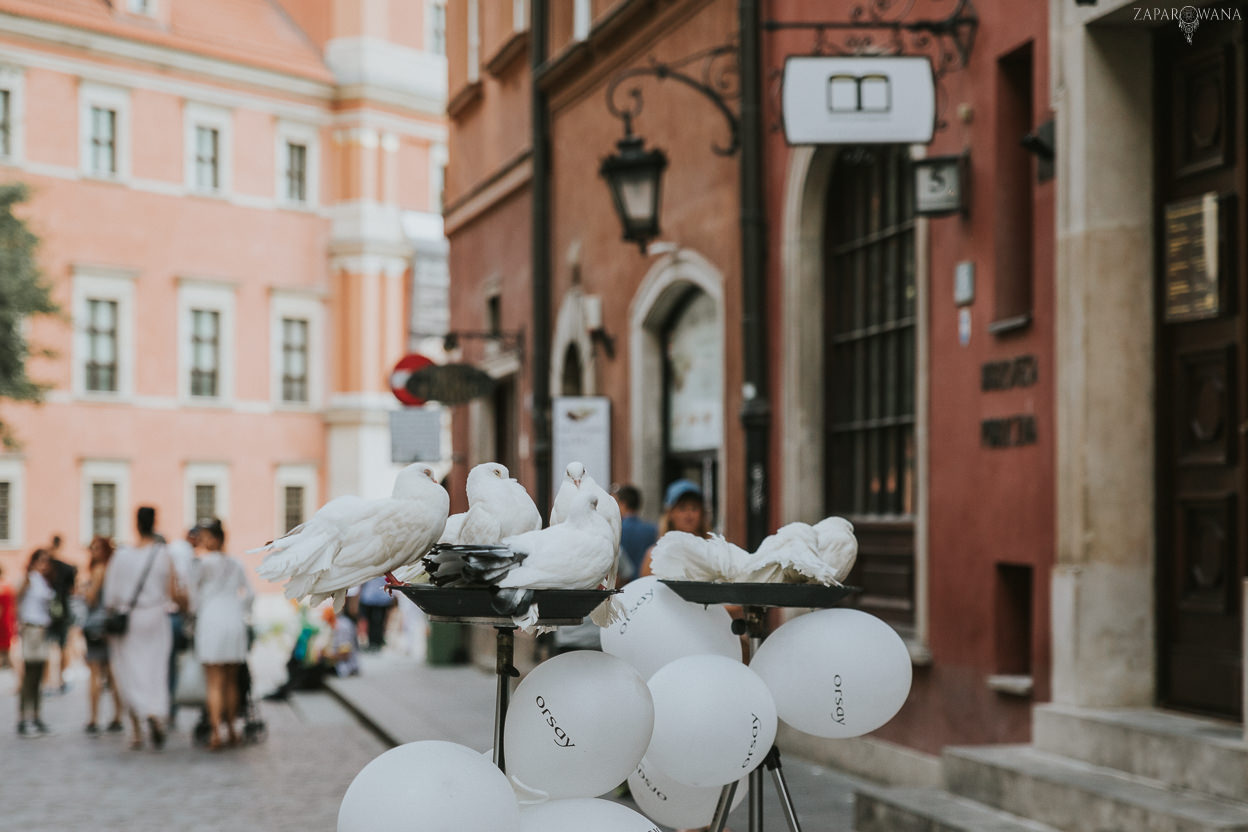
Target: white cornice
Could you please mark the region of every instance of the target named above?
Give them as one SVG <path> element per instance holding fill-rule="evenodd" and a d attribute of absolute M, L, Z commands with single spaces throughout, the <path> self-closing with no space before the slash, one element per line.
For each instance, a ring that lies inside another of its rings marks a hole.
<path fill-rule="evenodd" d="M 329 83 L 215 58 L 203 56 L 170 47 L 146 43 L 58 23 L 9 14 L 0 13 L 0 31 L 58 45 L 74 47 L 87 52 L 144 63 L 163 70 L 171 69 L 314 99 L 330 100 L 334 89 Z"/>
<path fill-rule="evenodd" d="M 137 68 L 131 69 L 97 63 L 88 59 L 68 57 L 4 43 L 0 45 L 9 62 L 22 66 L 49 70 L 79 77 L 88 81 L 159 92 L 227 108 L 244 107 L 270 113 L 282 118 L 318 125 L 328 124 L 330 120 L 328 105 L 334 94 L 333 85 L 307 82 L 316 88 L 311 94 L 289 85 L 273 84 L 264 85 L 270 92 L 302 95 L 322 101 L 324 105 L 302 104 L 254 95 L 216 86 L 211 82 L 230 82 L 240 80 L 218 73 L 211 73 L 180 65 L 176 56 L 189 57 L 187 53 L 171 51 L 172 59 L 151 70 L 174 68 L 205 77 L 203 81 L 158 76 Z M 85 50 L 94 45 L 78 36 L 92 34 L 68 27 L 58 29 L 75 34 L 66 42 Z M 28 20 L 0 14 L 0 34 L 14 34 L 13 30 L 6 28 L 11 20 Z M 263 73 L 275 81 L 289 78 L 275 73 Z M 201 59 L 211 64 L 233 65 Z M 132 42 L 113 38 L 124 45 Z"/>
<path fill-rule="evenodd" d="M 447 83 L 447 63 L 444 57 L 373 37 L 351 37 L 331 39 L 325 46 L 325 60 L 339 85 L 346 88 L 357 87 L 370 91 L 366 97 L 389 93 L 409 102 L 416 109 L 433 109 L 438 112 L 445 107 Z"/>
<path fill-rule="evenodd" d="M 362 127 L 442 143 L 446 143 L 448 136 L 447 128 L 443 125 L 406 118 L 387 112 L 372 110 L 362 107 L 335 113 L 331 121 L 335 128 L 348 129 L 354 127 Z"/>

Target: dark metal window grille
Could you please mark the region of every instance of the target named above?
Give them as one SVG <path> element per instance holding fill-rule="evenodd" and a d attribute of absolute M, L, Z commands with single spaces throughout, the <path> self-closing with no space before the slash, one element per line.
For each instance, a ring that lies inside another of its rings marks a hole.
<path fill-rule="evenodd" d="M 11 482 L 0 482 L 0 540 L 9 540 L 11 536 Z"/>
<path fill-rule="evenodd" d="M 12 154 L 12 132 L 11 93 L 8 89 L 0 90 L 0 155 L 7 157 Z"/>
<path fill-rule="evenodd" d="M 308 401 L 308 325 L 306 320 L 298 319 L 282 318 L 282 401 L 301 403 Z"/>
<path fill-rule="evenodd" d="M 307 198 L 307 147 L 303 144 L 287 142 L 286 191 L 287 199 L 294 202 L 303 203 Z"/>
<path fill-rule="evenodd" d="M 195 484 L 195 514 L 196 522 L 213 519 L 217 516 L 216 499 L 216 486 L 211 484 Z"/>
<path fill-rule="evenodd" d="M 914 257 L 914 214 L 907 152 L 903 147 L 877 146 L 844 150 L 839 157 L 829 197 L 829 260 L 827 360 L 828 376 L 828 430 L 829 510 L 840 515 L 908 520 L 914 513 L 915 475 L 915 348 L 916 295 Z"/>
<path fill-rule="evenodd" d="M 285 533 L 304 522 L 303 510 L 304 488 L 300 486 L 285 486 L 284 491 L 284 511 Z"/>
<path fill-rule="evenodd" d="M 116 493 L 117 487 L 115 483 L 92 482 L 92 534 L 112 538 L 116 533 Z"/>
<path fill-rule="evenodd" d="M 116 392 L 118 388 L 118 305 L 116 301 L 88 300 L 87 343 L 87 356 L 85 385 L 88 391 L 103 392 Z"/>
<path fill-rule="evenodd" d="M 201 190 L 218 190 L 220 183 L 219 131 L 213 128 L 196 126 L 196 155 L 195 159 L 196 173 L 196 186 Z"/>
<path fill-rule="evenodd" d="M 91 113 L 92 120 L 91 145 L 92 172 L 101 175 L 113 175 L 117 173 L 116 124 L 116 110 L 92 106 Z"/>
<path fill-rule="evenodd" d="M 192 341 L 191 394 L 195 396 L 216 397 L 218 394 L 219 349 L 220 328 L 219 313 L 215 311 L 192 309 Z"/>

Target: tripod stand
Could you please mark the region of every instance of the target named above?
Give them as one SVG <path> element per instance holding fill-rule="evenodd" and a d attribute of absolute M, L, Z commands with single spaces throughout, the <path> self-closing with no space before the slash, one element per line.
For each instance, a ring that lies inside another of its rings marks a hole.
<path fill-rule="evenodd" d="M 748 804 L 749 832 L 763 832 L 763 796 L 764 768 L 770 771 L 790 832 L 801 832 L 800 825 L 782 769 L 779 748 L 773 745 L 761 764 L 749 773 Z M 749 634 L 747 662 L 751 659 L 767 634 L 767 607 L 758 605 L 744 605 L 744 618 L 733 621 L 733 632 L 738 635 Z M 723 788 L 710 828 L 710 832 L 723 832 L 738 783 L 734 781 Z"/>

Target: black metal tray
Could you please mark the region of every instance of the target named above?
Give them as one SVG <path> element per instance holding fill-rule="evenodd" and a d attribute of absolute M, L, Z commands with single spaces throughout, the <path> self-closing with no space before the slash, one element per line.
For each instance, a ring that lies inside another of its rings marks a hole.
<path fill-rule="evenodd" d="M 686 601 L 704 604 L 733 604 L 745 606 L 824 608 L 837 606 L 847 597 L 860 591 L 858 587 L 838 586 L 827 586 L 819 584 L 759 583 L 738 583 L 662 580 Z"/>
<path fill-rule="evenodd" d="M 446 588 L 425 584 L 394 586 L 393 591 L 402 593 L 434 620 L 487 624 L 495 626 L 513 626 L 512 618 L 498 615 L 493 608 L 491 590 L 483 588 Z M 619 590 L 534 590 L 533 602 L 538 605 L 539 624 L 548 626 L 579 624 L 599 603 Z"/>

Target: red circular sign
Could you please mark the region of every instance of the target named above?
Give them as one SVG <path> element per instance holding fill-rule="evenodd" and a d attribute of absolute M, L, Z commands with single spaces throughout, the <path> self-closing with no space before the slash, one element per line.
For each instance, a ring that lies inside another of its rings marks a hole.
<path fill-rule="evenodd" d="M 397 362 L 389 378 L 392 391 L 398 400 L 405 405 L 420 406 L 425 404 L 425 400 L 414 396 L 406 390 L 405 386 L 408 378 L 414 373 L 423 368 L 434 364 L 433 360 L 421 354 L 414 353 L 406 355 Z"/>

